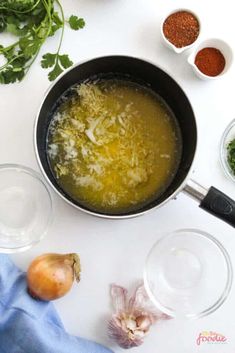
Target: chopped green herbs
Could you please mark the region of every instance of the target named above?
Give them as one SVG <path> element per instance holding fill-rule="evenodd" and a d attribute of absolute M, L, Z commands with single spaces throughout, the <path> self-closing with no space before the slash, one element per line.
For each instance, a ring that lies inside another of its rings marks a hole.
<path fill-rule="evenodd" d="M 234 175 L 235 175 L 235 139 L 234 139 L 228 144 L 227 149 L 228 153 L 227 157 L 228 163 Z"/>
<path fill-rule="evenodd" d="M 64 30 L 65 23 L 68 22 L 71 29 L 78 30 L 84 27 L 85 23 L 83 19 L 73 15 L 66 22 L 63 9 L 59 0 L 0 0 L 0 32 L 8 32 L 19 38 L 12 44 L 4 47 L 0 44 L 0 53 L 5 59 L 5 63 L 0 68 L 0 83 L 7 84 L 22 80 L 25 76 L 38 55 L 41 48 L 47 38 L 54 35 L 57 30 L 61 29 L 61 33 L 57 52 L 44 54 L 41 61 L 41 66 L 46 69 L 50 68 L 51 70 L 48 75 L 50 81 L 56 79 L 62 72 L 73 64 L 68 55 L 60 53 Z"/>

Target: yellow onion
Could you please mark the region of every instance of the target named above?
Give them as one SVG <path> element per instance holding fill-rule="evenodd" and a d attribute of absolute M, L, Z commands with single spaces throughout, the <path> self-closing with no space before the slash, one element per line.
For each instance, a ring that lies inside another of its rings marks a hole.
<path fill-rule="evenodd" d="M 27 277 L 28 291 L 31 296 L 35 298 L 48 301 L 53 300 L 59 298 L 63 296 L 70 290 L 75 278 L 78 283 L 80 279 L 80 260 L 78 255 L 74 253 L 72 254 L 61 254 L 49 253 L 36 257 L 30 265 L 27 272 Z"/>

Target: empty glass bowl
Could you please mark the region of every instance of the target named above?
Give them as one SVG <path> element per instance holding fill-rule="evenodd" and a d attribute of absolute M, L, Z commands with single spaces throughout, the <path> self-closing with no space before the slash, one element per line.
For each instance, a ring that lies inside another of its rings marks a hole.
<path fill-rule="evenodd" d="M 0 166 L 0 252 L 11 253 L 26 250 L 42 239 L 47 230 L 52 218 L 52 201 L 49 190 L 38 173 L 28 168 L 18 165 L 6 164 Z"/>
<path fill-rule="evenodd" d="M 204 232 L 191 229 L 183 229 L 167 234 L 154 245 L 149 254 L 146 262 L 144 274 L 145 287 L 151 300 L 160 310 L 173 317 L 190 318 L 198 318 L 210 314 L 220 307 L 227 297 L 231 288 L 233 273 L 230 258 L 227 252 L 221 244 L 212 236 Z"/>
<path fill-rule="evenodd" d="M 220 151 L 220 158 L 223 170 L 228 177 L 235 182 L 235 175 L 232 170 L 228 162 L 227 158 L 228 154 L 227 147 L 230 141 L 231 142 L 234 138 L 235 140 L 235 118 L 228 126 L 224 132 L 224 133 L 221 140 Z"/>

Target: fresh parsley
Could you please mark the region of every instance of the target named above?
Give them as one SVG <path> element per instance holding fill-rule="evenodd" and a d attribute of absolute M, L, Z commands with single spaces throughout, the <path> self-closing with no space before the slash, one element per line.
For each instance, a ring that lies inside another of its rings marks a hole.
<path fill-rule="evenodd" d="M 55 80 L 62 72 L 73 64 L 68 55 L 60 53 L 64 33 L 65 23 L 68 22 L 71 29 L 78 30 L 85 26 L 85 22 L 83 19 L 73 15 L 66 21 L 60 0 L 0 0 L 0 32 L 7 32 L 12 34 L 17 37 L 17 40 L 9 46 L 5 46 L 0 45 L 0 54 L 5 58 L 5 62 L 0 68 L 0 83 L 7 84 L 22 80 L 25 76 L 38 55 L 41 48 L 49 36 L 53 36 L 58 30 L 61 30 L 60 38 L 57 51 L 54 53 L 48 53 L 42 56 L 41 66 L 46 69 L 50 68 L 51 70 L 48 75 L 50 81 Z"/>
<path fill-rule="evenodd" d="M 234 175 L 235 175 L 235 139 L 234 139 L 228 144 L 227 149 L 228 153 L 227 157 L 228 163 Z"/>

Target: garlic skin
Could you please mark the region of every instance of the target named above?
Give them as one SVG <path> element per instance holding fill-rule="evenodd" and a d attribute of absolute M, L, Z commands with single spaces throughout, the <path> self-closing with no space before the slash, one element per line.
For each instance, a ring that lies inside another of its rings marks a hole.
<path fill-rule="evenodd" d="M 136 289 L 132 297 L 128 298 L 126 289 L 112 283 L 110 292 L 113 306 L 115 311 L 108 325 L 108 331 L 109 337 L 115 341 L 121 348 L 127 349 L 141 345 L 143 342 L 145 337 L 148 333 L 150 328 L 156 321 L 170 319 L 170 317 L 154 308 L 145 290 L 143 283 L 141 283 Z"/>

